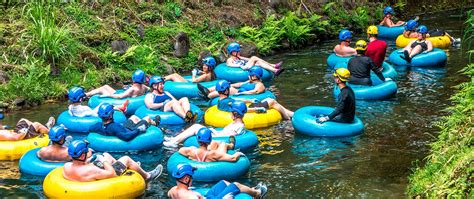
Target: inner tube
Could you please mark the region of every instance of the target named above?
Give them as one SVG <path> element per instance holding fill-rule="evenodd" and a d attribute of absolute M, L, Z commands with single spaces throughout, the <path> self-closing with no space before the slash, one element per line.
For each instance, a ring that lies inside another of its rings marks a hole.
<path fill-rule="evenodd" d="M 129 105 L 127 106 L 127 110 L 126 115 L 130 115 L 134 114 L 137 109 L 141 106 L 144 105 L 145 94 L 140 96 L 134 97 L 130 97 L 126 98 L 118 99 L 107 97 L 99 97 L 99 95 L 95 95 L 90 98 L 88 102 L 89 107 L 94 108 L 98 106 L 102 103 L 108 103 L 114 105 L 121 105 L 127 100 L 129 100 Z M 124 90 L 117 90 L 116 93 L 120 93 L 124 92 Z"/>
<path fill-rule="evenodd" d="M 309 136 L 330 137 L 334 137 L 351 136 L 358 135 L 362 133 L 364 129 L 364 125 L 360 119 L 357 116 L 352 123 L 341 123 L 329 121 L 322 123 L 318 123 L 316 116 L 323 115 L 329 115 L 334 109 L 329 107 L 317 106 L 307 106 L 299 109 L 295 112 L 292 121 L 293 126 L 296 132 Z"/>
<path fill-rule="evenodd" d="M 403 66 L 422 67 L 443 67 L 445 66 L 447 61 L 447 57 L 446 52 L 442 50 L 437 48 L 435 48 L 430 52 L 424 52 L 419 54 L 412 58 L 411 63 L 406 62 L 401 56 L 405 56 L 403 54 L 403 49 L 398 49 L 392 52 L 389 57 L 389 61 L 393 64 L 399 66 Z"/>
<path fill-rule="evenodd" d="M 379 38 L 390 39 L 396 39 L 399 35 L 403 34 L 404 30 L 404 26 L 389 27 L 385 26 L 377 25 L 378 31 L 378 36 Z"/>
<path fill-rule="evenodd" d="M 136 198 L 144 194 L 146 186 L 145 181 L 136 171 L 128 170 L 120 176 L 111 178 L 89 182 L 79 182 L 67 180 L 63 176 L 63 167 L 59 167 L 49 173 L 44 180 L 43 187 L 44 192 L 47 198 L 78 198 L 76 199 L 86 198 Z"/>
<path fill-rule="evenodd" d="M 194 181 L 213 182 L 223 180 L 233 180 L 238 178 L 242 176 L 248 172 L 250 168 L 250 160 L 244 155 L 240 157 L 238 161 L 234 162 L 226 162 L 222 161 L 216 162 L 199 162 L 191 160 L 177 152 L 175 152 L 169 159 L 167 165 L 167 170 L 171 175 L 176 168 L 178 164 L 183 163 L 187 163 L 198 169 L 194 172 L 193 179 Z M 235 153 L 234 151 L 228 151 L 229 155 Z"/>
<path fill-rule="evenodd" d="M 350 59 L 354 57 L 354 56 L 343 57 L 339 56 L 334 53 L 332 53 L 328 56 L 327 61 L 327 65 L 332 69 L 336 67 L 336 66 L 339 62 L 343 62 L 347 63 Z"/>
<path fill-rule="evenodd" d="M 41 160 L 37 155 L 37 153 L 40 149 L 41 148 L 38 148 L 31 150 L 24 154 L 21 158 L 19 162 L 20 173 L 27 174 L 39 176 L 45 176 L 54 169 L 63 166 L 65 162 L 49 162 Z"/>
<path fill-rule="evenodd" d="M 150 126 L 146 131 L 146 132 L 139 135 L 132 140 L 127 142 L 120 139 L 115 136 L 106 136 L 96 133 L 91 132 L 87 137 L 87 139 L 90 143 L 89 147 L 96 151 L 105 152 L 118 152 L 135 151 L 139 151 L 152 150 L 160 147 L 164 139 L 164 135 L 161 129 L 155 126 Z"/>
<path fill-rule="evenodd" d="M 252 129 L 263 128 L 275 125 L 279 123 L 282 119 L 281 114 L 277 110 L 273 109 L 269 109 L 264 113 L 248 112 L 244 115 L 243 119 L 246 129 Z M 232 118 L 232 114 L 229 112 L 222 111 L 218 109 L 217 105 L 215 105 L 206 110 L 204 117 L 205 124 L 215 127 L 224 127 L 233 122 Z"/>
<path fill-rule="evenodd" d="M 398 73 L 394 67 L 388 63 L 387 62 L 383 62 L 383 66 L 382 64 L 383 69 L 382 74 L 383 74 L 385 78 L 389 78 L 394 79 L 398 77 Z M 348 66 L 348 62 L 338 62 L 335 67 L 335 69 L 342 68 L 347 68 Z M 371 72 L 371 76 L 374 76 L 378 79 L 378 77 L 374 74 L 376 73 Z M 372 77 L 370 78 L 374 79 Z"/>
<path fill-rule="evenodd" d="M 258 146 L 259 141 L 257 136 L 253 131 L 245 130 L 244 132 L 236 136 L 235 137 L 236 140 L 234 149 L 240 149 L 238 150 L 248 152 L 252 149 Z M 196 136 L 192 136 L 185 140 L 183 144 L 186 147 L 192 146 L 199 147 Z M 226 136 L 222 137 L 212 137 L 212 140 L 217 141 L 228 143 L 229 143 L 229 137 L 231 136 Z M 215 130 L 220 130 L 223 128 L 218 128 Z"/>
<path fill-rule="evenodd" d="M 180 82 L 166 81 L 164 86 L 164 90 L 167 91 L 172 94 L 175 98 L 179 99 L 183 97 L 187 97 L 191 99 L 200 98 L 199 93 L 199 91 L 197 87 L 197 83 L 192 83 L 192 76 L 184 76 L 184 78 L 189 82 Z M 204 82 L 198 82 L 202 85 L 207 88 L 214 87 L 218 81 L 219 80 L 212 80 L 214 81 Z"/>
<path fill-rule="evenodd" d="M 239 67 L 229 67 L 224 63 L 220 63 L 214 70 L 215 73 L 217 78 L 226 80 L 232 83 L 243 82 L 247 81 L 249 79 L 249 75 L 248 70 L 244 70 Z M 262 81 L 268 81 L 272 80 L 273 76 L 273 74 L 267 70 L 262 68 L 263 72 Z"/>
<path fill-rule="evenodd" d="M 388 99 L 392 97 L 396 94 L 397 90 L 397 84 L 393 81 L 388 81 L 382 82 L 379 80 L 378 82 L 374 81 L 373 82 L 373 86 L 357 85 L 351 84 L 347 84 L 353 89 L 355 96 L 355 98 L 359 100 L 381 100 Z M 340 92 L 340 88 L 336 85 L 335 84 L 333 91 L 335 98 L 337 98 Z"/>
<path fill-rule="evenodd" d="M 33 149 L 43 147 L 48 145 L 50 140 L 48 136 L 46 135 L 39 135 L 39 136 L 32 138 L 23 140 L 15 141 L 0 141 L 0 160 L 10 160 L 8 161 L 16 160 L 20 159 L 25 153 Z"/>
<path fill-rule="evenodd" d="M 237 199 L 253 199 L 253 197 L 246 193 L 240 193 L 237 195 L 232 197 L 232 198 Z M 197 189 L 192 190 L 199 193 L 203 196 L 206 196 L 207 192 L 211 189 L 209 188 L 200 188 L 198 189 Z"/>
<path fill-rule="evenodd" d="M 102 122 L 101 118 L 93 116 L 81 117 L 71 116 L 68 111 L 63 111 L 59 116 L 57 122 L 58 124 L 62 124 L 66 127 L 68 132 L 77 133 L 88 133 L 91 126 L 99 122 Z M 123 123 L 126 121 L 126 117 L 122 112 L 118 111 L 114 111 L 113 117 L 115 122 L 119 123 Z"/>
<path fill-rule="evenodd" d="M 429 37 L 425 39 L 428 40 L 432 42 L 434 48 L 448 49 L 451 45 L 451 41 L 449 37 L 445 35 L 446 36 L 441 36 Z M 399 35 L 396 40 L 396 47 L 399 48 L 403 48 L 407 46 L 410 42 L 415 40 L 418 38 L 408 38 L 403 35 Z"/>
<path fill-rule="evenodd" d="M 175 113 L 171 111 L 172 112 L 165 112 L 158 110 L 152 110 L 147 108 L 145 104 L 136 110 L 135 114 L 136 116 L 140 118 L 145 118 L 143 117 L 149 116 L 153 119 L 156 115 L 160 115 L 161 120 L 160 125 L 181 125 L 185 124 L 185 123 L 184 119 L 180 117 Z M 204 114 L 202 110 L 194 104 L 190 103 L 190 108 L 193 113 L 197 113 L 199 118 L 195 121 L 199 123 L 202 119 Z"/>
<path fill-rule="evenodd" d="M 264 92 L 259 94 L 243 95 L 230 95 L 229 97 L 234 99 L 237 100 L 256 100 L 261 101 L 267 98 L 277 99 L 276 98 L 276 97 L 271 91 L 265 90 Z M 217 105 L 218 101 L 219 101 L 219 97 L 218 97 L 211 99 L 209 102 L 209 106 Z"/>

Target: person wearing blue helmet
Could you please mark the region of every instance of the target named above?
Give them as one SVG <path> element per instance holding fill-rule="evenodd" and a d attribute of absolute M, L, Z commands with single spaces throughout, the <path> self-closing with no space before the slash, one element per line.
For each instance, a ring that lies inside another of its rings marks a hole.
<path fill-rule="evenodd" d="M 84 88 L 76 86 L 75 86 L 68 90 L 68 96 L 70 103 L 68 107 L 68 112 L 70 116 L 81 117 L 93 116 L 95 117 L 99 116 L 97 114 L 99 108 L 101 104 L 95 108 L 93 109 L 86 105 L 82 105 L 83 101 L 84 102 L 87 97 Z M 122 105 L 118 106 L 114 106 L 115 109 L 121 111 L 125 113 L 127 111 L 127 107 L 129 103 L 129 100 L 126 100 Z"/>
<path fill-rule="evenodd" d="M 191 111 L 189 99 L 186 97 L 180 98 L 182 99 L 177 100 L 173 95 L 166 91 L 164 91 L 164 79 L 159 76 L 152 76 L 150 80 L 149 84 L 152 90 L 153 91 L 145 96 L 145 104 L 148 109 L 155 110 L 159 110 L 165 112 L 172 112 L 176 113 L 179 117 L 183 118 L 186 123 L 191 123 L 195 121 L 198 117 L 197 113 L 194 113 Z"/>
<path fill-rule="evenodd" d="M 353 56 L 357 54 L 356 50 L 354 48 L 350 47 L 351 40 L 352 38 L 352 34 L 349 30 L 345 29 L 344 29 L 339 32 L 339 36 L 338 37 L 340 41 L 340 44 L 336 45 L 333 50 L 336 55 L 339 56 L 344 57 Z"/>
<path fill-rule="evenodd" d="M 404 59 L 409 63 L 411 63 L 411 59 L 418 54 L 425 52 L 429 52 L 433 50 L 433 45 L 430 40 L 426 40 L 428 29 L 425 25 L 420 25 L 417 30 L 417 34 L 418 34 L 417 40 L 414 40 L 407 45 L 403 50 L 403 55 L 399 56 Z"/>
<path fill-rule="evenodd" d="M 44 147 L 41 148 L 37 153 L 38 158 L 39 158 L 44 161 L 49 162 L 66 162 L 71 161 L 71 158 L 68 153 L 68 149 L 67 146 L 69 145 L 68 141 L 72 141 L 72 137 L 70 136 L 66 136 L 66 130 L 61 126 L 54 126 L 54 127 L 50 129 L 48 134 L 51 142 L 51 145 Z"/>
<path fill-rule="evenodd" d="M 108 85 L 105 85 L 99 88 L 94 89 L 86 93 L 86 97 L 90 97 L 94 95 L 100 95 L 100 97 L 107 97 L 120 99 L 130 97 L 135 97 L 140 96 L 146 94 L 149 90 L 149 88 L 145 85 L 146 81 L 146 75 L 144 71 L 140 70 L 137 70 L 133 73 L 132 78 L 133 84 L 129 87 L 123 92 L 117 93 L 116 94 L 117 90 Z"/>
<path fill-rule="evenodd" d="M 38 122 L 33 122 L 27 119 L 23 118 L 20 119 L 17 123 L 13 129 L 5 129 L 1 125 L 0 132 L 0 141 L 16 141 L 28 139 L 48 134 L 49 130 L 55 123 L 55 118 L 51 116 L 48 120 L 48 122 L 44 125 Z"/>
<path fill-rule="evenodd" d="M 243 122 L 243 117 L 247 111 L 247 107 L 245 102 L 239 101 L 234 101 L 232 104 L 232 112 L 233 122 L 229 124 L 219 131 L 211 128 L 212 136 L 217 137 L 235 136 L 240 134 L 245 131 L 245 126 Z M 204 126 L 200 124 L 194 124 L 186 129 L 175 137 L 166 137 L 165 140 L 167 141 L 163 142 L 164 147 L 174 148 L 178 147 L 178 144 L 181 143 L 188 138 L 197 134 L 199 130 L 203 128 Z"/>
<path fill-rule="evenodd" d="M 379 25 L 383 26 L 392 27 L 402 26 L 406 23 L 403 21 L 397 21 L 395 24 L 392 19 L 395 13 L 392 7 L 388 6 L 383 10 L 384 17 L 382 21 L 381 21 Z"/>
<path fill-rule="evenodd" d="M 117 177 L 122 175 L 128 170 L 132 170 L 140 174 L 147 183 L 157 178 L 161 175 L 163 167 L 160 163 L 151 171 L 147 172 L 142 169 L 139 163 L 135 161 L 128 156 L 123 156 L 118 159 L 116 159 L 107 153 L 99 154 L 93 154 L 93 151 L 88 148 L 88 142 L 85 141 L 75 140 L 68 147 L 68 155 L 72 158 L 72 162 L 69 162 L 64 165 L 63 175 L 65 179 L 78 182 L 88 182 Z"/>
<path fill-rule="evenodd" d="M 413 20 L 409 20 L 404 26 L 404 30 L 403 34 L 405 38 L 417 38 L 418 36 L 417 31 L 416 31 L 419 25 L 417 21 L 412 19 Z"/>
<path fill-rule="evenodd" d="M 221 180 L 213 186 L 211 188 L 205 195 L 206 198 L 233 198 L 240 193 L 246 193 L 257 199 L 262 199 L 266 194 L 268 190 L 267 186 L 262 183 L 258 183 L 257 186 L 252 188 L 237 182 L 230 183 L 229 181 Z M 205 198 L 201 194 L 190 189 L 192 185 L 193 178 L 194 172 L 197 168 L 192 167 L 191 165 L 186 163 L 182 163 L 177 165 L 175 169 L 172 172 L 172 177 L 176 179 L 176 186 L 172 187 L 168 192 L 168 197 L 175 199 L 203 198 Z"/>
<path fill-rule="evenodd" d="M 240 46 L 237 42 L 233 42 L 228 45 L 227 50 L 229 57 L 226 62 L 226 65 L 230 67 L 239 67 L 243 69 L 243 70 L 247 70 L 254 66 L 258 65 L 259 66 L 269 71 L 273 72 L 276 75 L 274 76 L 278 76 L 285 70 L 280 66 L 284 63 L 282 61 L 276 64 L 271 64 L 268 62 L 258 57 L 254 56 L 250 57 L 252 58 L 242 57 L 240 54 Z"/>
<path fill-rule="evenodd" d="M 205 82 L 212 81 L 216 79 L 216 76 L 214 72 L 214 68 L 216 67 L 216 61 L 213 56 L 209 56 L 202 59 L 202 70 L 199 70 L 196 68 L 192 70 L 192 77 L 191 82 L 195 83 L 200 82 Z M 165 81 L 182 82 L 190 82 L 177 73 L 173 73 L 173 74 L 165 76 L 164 79 Z"/>

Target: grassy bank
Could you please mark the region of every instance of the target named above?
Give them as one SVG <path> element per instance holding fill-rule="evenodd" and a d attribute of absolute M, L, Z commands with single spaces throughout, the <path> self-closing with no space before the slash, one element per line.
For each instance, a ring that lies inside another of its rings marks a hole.
<path fill-rule="evenodd" d="M 471 60 L 474 50 L 469 50 L 468 54 L 471 63 L 461 72 L 469 77 L 466 82 L 461 84 L 456 87 L 459 91 L 450 98 L 454 105 L 446 110 L 451 114 L 445 117 L 438 124 L 440 131 L 437 141 L 431 144 L 431 151 L 424 166 L 416 168 L 413 173 L 409 178 L 408 194 L 412 197 L 418 196 L 432 198 L 472 198 L 474 194 L 473 188 L 474 176 L 474 128 L 473 124 L 474 120 L 474 65 Z M 466 44 L 465 48 L 472 49 L 472 44 L 474 40 L 474 16 L 472 10 L 468 16 L 464 39 Z"/>

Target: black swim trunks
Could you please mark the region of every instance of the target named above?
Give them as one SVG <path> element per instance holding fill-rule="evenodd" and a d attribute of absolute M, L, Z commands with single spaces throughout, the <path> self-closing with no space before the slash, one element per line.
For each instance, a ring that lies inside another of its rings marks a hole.
<path fill-rule="evenodd" d="M 251 103 L 249 106 L 249 108 L 252 108 L 263 107 L 267 109 L 269 109 L 269 105 L 267 101 L 263 101 L 265 102 Z"/>
<path fill-rule="evenodd" d="M 114 169 L 115 171 L 117 176 L 121 176 L 126 170 L 127 168 L 122 162 L 118 161 L 115 162 L 115 163 L 111 165 Z"/>
<path fill-rule="evenodd" d="M 142 125 L 145 125 L 146 129 L 145 127 L 146 130 L 150 125 L 147 121 L 143 120 L 141 120 L 137 123 L 135 123 L 131 120 L 129 118 L 124 124 L 123 123 L 124 127 L 132 131 L 133 131 L 137 129 Z"/>
<path fill-rule="evenodd" d="M 30 124 L 24 120 L 20 120 L 16 125 L 14 129 L 14 132 L 19 133 L 23 132 L 21 131 L 25 131 L 27 132 L 25 137 L 24 138 L 24 139 L 28 139 L 36 137 L 40 135 L 40 133 L 36 131 L 36 130 L 33 125 Z"/>

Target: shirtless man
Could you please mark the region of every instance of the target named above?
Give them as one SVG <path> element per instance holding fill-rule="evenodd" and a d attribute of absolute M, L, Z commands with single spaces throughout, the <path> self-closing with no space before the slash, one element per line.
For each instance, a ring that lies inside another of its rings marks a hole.
<path fill-rule="evenodd" d="M 66 132 L 64 128 L 60 126 L 56 126 L 50 129 L 48 134 L 52 144 L 49 146 L 41 148 L 37 153 L 37 155 L 41 160 L 49 162 L 64 162 L 71 161 L 71 158 L 68 153 L 68 148 L 64 145 L 66 141 Z"/>
<path fill-rule="evenodd" d="M 160 176 L 163 168 L 160 163 L 155 169 L 149 172 L 144 171 L 140 166 L 140 164 L 136 162 L 126 155 L 116 160 L 109 153 L 104 153 L 101 155 L 97 155 L 93 156 L 91 151 L 90 151 L 86 142 L 77 140 L 71 143 L 68 147 L 68 153 L 72 160 L 72 162 L 65 163 L 63 174 L 64 178 L 71 181 L 87 182 L 111 178 L 122 175 L 127 169 L 132 170 L 137 172 L 145 179 L 147 183 L 155 179 Z"/>
<path fill-rule="evenodd" d="M 357 54 L 356 50 L 353 48 L 349 46 L 350 42 L 352 38 L 352 33 L 348 30 L 344 29 L 339 32 L 339 39 L 341 42 L 341 43 L 335 46 L 334 51 L 336 55 L 343 57 L 353 56 Z"/>
<path fill-rule="evenodd" d="M 99 88 L 97 88 L 86 93 L 86 96 L 89 97 L 94 95 L 99 94 L 103 97 L 118 98 L 120 99 L 128 97 L 134 97 L 144 95 L 149 89 L 148 87 L 144 85 L 146 78 L 145 72 L 141 70 L 137 70 L 133 73 L 132 78 L 133 84 L 127 89 L 124 92 L 120 93 L 116 93 L 116 90 L 110 86 L 109 85 L 105 85 Z"/>
<path fill-rule="evenodd" d="M 0 141 L 15 141 L 33 138 L 38 136 L 42 134 L 48 134 L 50 128 L 55 124 L 55 120 L 54 117 L 50 117 L 48 121 L 45 126 L 38 122 L 33 122 L 28 120 L 24 118 L 20 119 L 13 130 L 9 130 L 3 129 L 3 125 L 1 130 L 0 131 Z"/>
<path fill-rule="evenodd" d="M 192 185 L 192 179 L 195 169 L 190 165 L 185 163 L 183 164 L 178 164 L 171 175 L 176 179 L 176 186 L 172 187 L 168 192 L 168 197 L 175 199 L 200 199 L 205 197 L 208 198 L 232 198 L 241 193 L 246 193 L 250 195 L 254 198 L 261 199 L 265 196 L 268 190 L 267 186 L 262 183 L 258 183 L 256 187 L 251 188 L 245 185 L 235 182 L 231 183 L 224 180 L 222 180 L 216 184 L 203 196 L 199 193 L 189 189 Z"/>
<path fill-rule="evenodd" d="M 388 6 L 383 10 L 384 15 L 384 19 L 381 21 L 379 25 L 384 26 L 391 27 L 395 27 L 404 25 L 406 23 L 403 21 L 397 21 L 395 24 L 392 20 L 392 18 L 395 13 L 392 7 Z"/>

